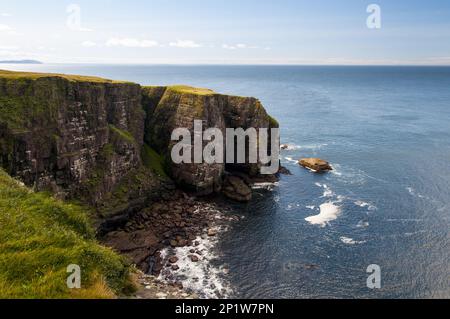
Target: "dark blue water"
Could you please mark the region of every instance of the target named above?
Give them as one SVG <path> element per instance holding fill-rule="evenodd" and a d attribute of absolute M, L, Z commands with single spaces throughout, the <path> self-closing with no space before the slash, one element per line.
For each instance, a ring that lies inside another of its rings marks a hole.
<path fill-rule="evenodd" d="M 283 177 L 279 185 L 271 190 L 258 190 L 252 203 L 235 207 L 244 218 L 223 235 L 219 249 L 221 256 L 219 262 L 230 266 L 229 280 L 237 297 L 287 298 L 348 297 L 387 298 L 450 297 L 450 218 L 450 68 L 438 67 L 316 67 L 272 66 L 138 66 L 44 65 L 18 67 L 36 70 L 83 74 L 135 81 L 144 84 L 186 84 L 211 88 L 218 92 L 259 97 L 270 113 L 278 119 L 282 128 L 282 142 L 290 144 L 290 149 L 282 153 L 282 163 L 292 171 L 292 176 Z M 335 168 L 334 173 L 317 175 L 300 168 L 294 161 L 300 158 L 313 156 L 328 159 Z M 371 290 L 366 287 L 367 267 L 374 263 L 381 267 L 381 289 Z M 318 214 L 337 211 L 335 219 L 324 225 L 310 223 L 304 219 Z"/>

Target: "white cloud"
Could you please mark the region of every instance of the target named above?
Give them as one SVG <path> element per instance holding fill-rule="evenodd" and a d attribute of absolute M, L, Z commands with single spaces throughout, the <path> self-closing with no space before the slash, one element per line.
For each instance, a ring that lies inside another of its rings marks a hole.
<path fill-rule="evenodd" d="M 11 17 L 12 15 L 8 13 L 0 13 L 0 16 L 3 17 Z"/>
<path fill-rule="evenodd" d="M 191 40 L 177 40 L 176 42 L 171 42 L 169 45 L 172 47 L 185 48 L 198 48 L 203 46 Z"/>
<path fill-rule="evenodd" d="M 257 46 L 250 46 L 246 44 L 240 43 L 232 45 L 224 44 L 222 46 L 223 49 L 231 50 L 244 49 L 259 49 L 259 47 Z"/>
<path fill-rule="evenodd" d="M 107 46 L 120 46 L 134 48 L 145 48 L 158 47 L 159 45 L 160 44 L 156 41 L 150 40 L 142 40 L 134 38 L 110 38 L 106 43 Z"/>
<path fill-rule="evenodd" d="M 12 31 L 12 28 L 10 26 L 2 24 L 0 24 L 0 32 L 5 31 Z"/>
<path fill-rule="evenodd" d="M 84 41 L 82 44 L 83 47 L 95 47 L 97 44 L 95 42 L 91 41 Z"/>
<path fill-rule="evenodd" d="M 14 30 L 15 29 L 9 26 L 10 25 L 0 24 L 0 33 L 5 34 L 3 35 L 16 36 L 22 36 L 23 34 L 18 32 Z"/>
<path fill-rule="evenodd" d="M 222 47 L 224 49 L 231 50 L 235 50 L 238 49 L 234 46 L 231 46 L 227 44 L 223 44 Z"/>

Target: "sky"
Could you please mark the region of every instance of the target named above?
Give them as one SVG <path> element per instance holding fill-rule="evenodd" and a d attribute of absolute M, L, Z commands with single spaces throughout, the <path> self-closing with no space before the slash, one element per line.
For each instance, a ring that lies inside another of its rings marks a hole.
<path fill-rule="evenodd" d="M 446 0 L 347 0 L 343 1 L 329 0 L 147 0 L 114 1 L 110 0 L 39 0 L 0 0 L 0 60 L 35 59 L 49 63 L 218 64 L 290 64 L 389 65 L 408 64 L 431 65 L 450 65 L 450 1 Z"/>

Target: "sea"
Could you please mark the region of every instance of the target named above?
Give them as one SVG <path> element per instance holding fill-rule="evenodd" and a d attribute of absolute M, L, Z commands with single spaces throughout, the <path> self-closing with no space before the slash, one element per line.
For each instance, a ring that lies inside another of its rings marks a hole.
<path fill-rule="evenodd" d="M 107 65 L 85 64 L 45 64 L 41 65 L 0 65 L 1 69 L 79 74 L 133 81 L 145 85 L 183 84 L 209 88 L 221 93 L 258 97 L 269 112 L 280 122 L 282 143 L 288 146 L 281 154 L 281 163 L 293 173 L 274 184 L 255 185 L 253 200 L 247 204 L 232 204 L 232 212 L 241 218 L 234 222 L 211 244 L 205 244 L 209 253 L 200 269 L 191 269 L 193 273 L 201 273 L 200 278 L 186 277 L 186 287 L 191 281 L 202 297 L 215 297 L 213 287 L 228 287 L 222 291 L 229 298 L 450 298 L 450 67 L 384 66 L 270 66 L 216 65 Z M 335 170 L 325 174 L 317 174 L 299 167 L 298 160 L 304 157 L 320 157 L 330 162 Z M 212 293 L 201 295 L 202 290 Z"/>

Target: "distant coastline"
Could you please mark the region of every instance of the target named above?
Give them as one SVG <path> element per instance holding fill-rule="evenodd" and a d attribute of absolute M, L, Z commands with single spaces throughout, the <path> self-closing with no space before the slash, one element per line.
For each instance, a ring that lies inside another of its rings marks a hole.
<path fill-rule="evenodd" d="M 4 60 L 0 60 L 0 64 L 43 64 L 43 62 L 36 60 Z"/>

